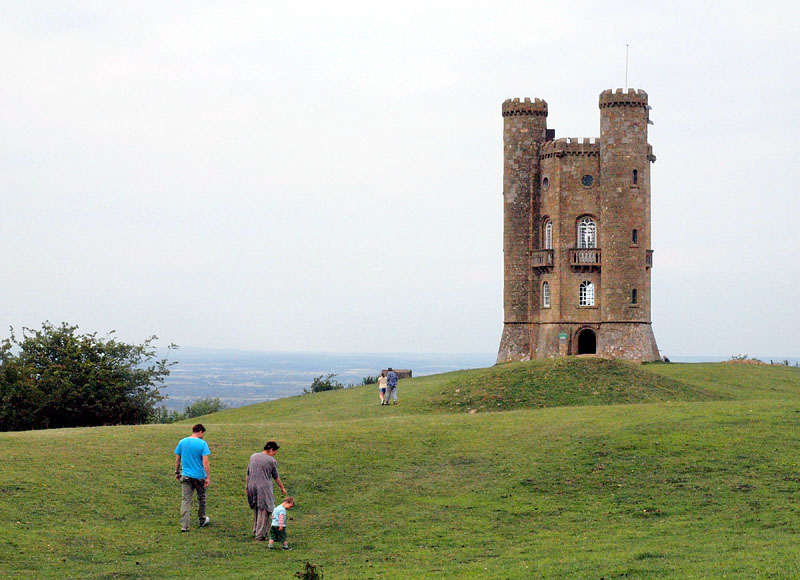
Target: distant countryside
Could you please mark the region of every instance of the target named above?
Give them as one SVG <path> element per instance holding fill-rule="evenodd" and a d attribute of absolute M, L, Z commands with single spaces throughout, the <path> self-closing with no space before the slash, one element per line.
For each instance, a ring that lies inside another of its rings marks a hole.
<path fill-rule="evenodd" d="M 275 353 L 191 348 L 181 348 L 169 356 L 178 363 L 172 369 L 162 393 L 169 397 L 162 403 L 170 410 L 181 411 L 194 401 L 203 398 L 218 398 L 232 408 L 302 394 L 316 376 L 336 373 L 335 379 L 345 385 L 360 384 L 365 376 L 374 375 L 387 366 L 412 369 L 414 378 L 462 369 L 489 367 L 494 364 L 496 353 L 439 354 Z M 672 357 L 672 362 L 717 362 L 741 355 L 732 353 L 729 357 L 718 356 Z M 792 367 L 800 362 L 799 358 L 752 356 L 766 363 L 782 364 L 787 360 Z"/>
<path fill-rule="evenodd" d="M 167 387 L 161 390 L 168 397 L 163 403 L 169 410 L 182 411 L 195 400 L 209 397 L 218 398 L 232 408 L 302 394 L 316 376 L 336 373 L 335 379 L 345 385 L 360 384 L 365 376 L 378 374 L 380 370 L 389 366 L 411 369 L 416 377 L 462 369 L 492 366 L 496 355 L 492 353 L 458 354 L 376 354 L 277 353 L 187 348 L 181 348 L 169 356 L 177 362 L 166 381 Z"/>

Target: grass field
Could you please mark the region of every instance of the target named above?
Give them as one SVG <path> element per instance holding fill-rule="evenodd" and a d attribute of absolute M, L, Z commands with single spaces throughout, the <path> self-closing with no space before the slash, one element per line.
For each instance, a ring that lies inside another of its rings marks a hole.
<path fill-rule="evenodd" d="M 512 364 L 401 381 L 399 406 L 380 407 L 374 386 L 295 397 L 227 411 L 203 418 L 212 455 L 208 507 L 212 525 L 181 535 L 178 522 L 180 488 L 172 475 L 175 443 L 189 432 L 189 424 L 0 433 L 0 578 L 294 578 L 307 562 L 322 566 L 325 579 L 528 578 L 581 579 L 800 578 L 800 459 L 800 370 L 789 367 L 721 364 L 628 365 L 594 358 Z M 268 551 L 250 535 L 251 516 L 244 494 L 244 471 L 250 454 L 260 450 L 267 439 L 276 439 L 282 446 L 277 457 L 284 483 L 297 500 L 288 528 L 292 551 Z"/>

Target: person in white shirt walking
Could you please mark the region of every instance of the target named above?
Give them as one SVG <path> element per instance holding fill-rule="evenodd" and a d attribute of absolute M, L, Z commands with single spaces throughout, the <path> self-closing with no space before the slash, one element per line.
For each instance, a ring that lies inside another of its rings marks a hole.
<path fill-rule="evenodd" d="M 384 403 L 387 385 L 386 371 L 381 371 L 380 375 L 378 378 L 378 386 L 381 405 Z"/>

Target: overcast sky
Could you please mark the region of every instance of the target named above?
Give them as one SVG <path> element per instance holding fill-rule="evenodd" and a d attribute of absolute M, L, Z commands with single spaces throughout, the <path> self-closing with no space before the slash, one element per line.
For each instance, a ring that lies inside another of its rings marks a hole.
<path fill-rule="evenodd" d="M 288 351 L 433 352 L 496 352 L 502 331 L 502 101 L 511 97 L 540 97 L 549 103 L 548 125 L 560 137 L 599 137 L 598 93 L 625 85 L 625 44 L 630 44 L 628 85 L 648 91 L 652 108 L 649 138 L 658 160 L 652 168 L 652 318 L 658 346 L 666 355 L 800 355 L 800 261 L 797 141 L 800 128 L 800 43 L 794 2 L 458 2 L 80 1 L 0 1 L 0 323 L 6 329 L 68 320 L 86 332 L 116 330 L 119 337 L 136 343 L 153 334 L 178 345 Z"/>

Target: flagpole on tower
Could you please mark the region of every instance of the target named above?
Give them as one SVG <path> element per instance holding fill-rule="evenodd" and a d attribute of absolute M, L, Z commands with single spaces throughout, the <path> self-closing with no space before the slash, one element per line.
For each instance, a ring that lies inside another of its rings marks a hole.
<path fill-rule="evenodd" d="M 629 46 L 627 42 L 626 45 L 626 51 L 625 72 L 625 91 L 629 90 L 628 89 L 628 62 Z"/>

